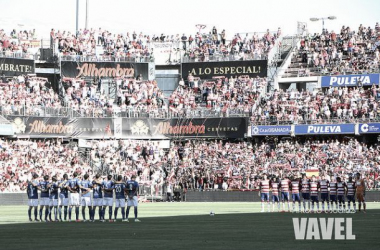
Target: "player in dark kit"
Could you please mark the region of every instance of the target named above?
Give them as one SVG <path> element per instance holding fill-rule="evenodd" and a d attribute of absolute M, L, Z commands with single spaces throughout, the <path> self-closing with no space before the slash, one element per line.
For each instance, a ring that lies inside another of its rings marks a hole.
<path fill-rule="evenodd" d="M 336 180 L 332 179 L 330 183 L 329 182 L 330 192 L 331 209 L 331 212 L 336 212 L 338 210 L 337 197 L 337 184 Z M 335 210 L 334 207 L 334 202 L 335 204 Z"/>
<path fill-rule="evenodd" d="M 89 179 L 88 181 L 89 175 L 87 174 L 84 175 L 84 181 L 83 179 L 80 183 L 79 181 L 79 185 L 81 192 L 81 197 L 82 213 L 82 217 L 84 222 L 86 222 L 86 216 L 85 211 L 87 205 L 89 212 L 89 220 L 92 221 L 92 217 L 93 217 L 92 213 L 91 198 L 91 193 L 92 183 Z"/>
<path fill-rule="evenodd" d="M 126 218 L 126 222 L 129 222 L 128 218 L 129 214 L 130 207 L 133 206 L 134 206 L 134 208 L 135 222 L 139 222 L 141 221 L 137 218 L 138 216 L 138 199 L 137 194 L 138 196 L 138 191 L 139 187 L 138 182 L 135 181 L 136 177 L 134 174 L 131 178 L 131 180 L 128 180 L 126 184 L 127 188 L 128 196 L 127 205 Z"/>
<path fill-rule="evenodd" d="M 103 206 L 103 196 L 102 189 L 104 182 L 103 184 L 103 180 L 100 179 L 100 174 L 96 174 L 95 178 L 92 182 L 93 188 L 93 197 L 92 210 L 93 210 L 92 214 L 93 216 L 92 221 L 94 221 L 94 220 L 96 209 L 97 206 L 99 210 L 98 212 L 99 216 L 99 220 L 104 221 Z"/>
<path fill-rule="evenodd" d="M 76 221 L 78 222 L 79 220 L 79 209 L 80 203 L 79 186 L 79 182 L 80 182 L 77 178 L 78 175 L 75 171 L 73 174 L 73 178 L 67 181 L 67 188 L 70 193 L 69 208 L 69 221 L 71 221 L 71 217 L 72 211 L 73 206 L 75 206 Z"/>
<path fill-rule="evenodd" d="M 32 208 L 34 208 L 34 215 L 35 221 L 39 221 L 37 217 L 38 211 L 37 213 L 38 207 L 38 186 L 39 184 L 37 180 L 38 176 L 38 175 L 34 173 L 32 176 L 32 180 L 30 181 L 28 181 L 27 191 L 28 199 L 28 207 L 29 205 L 28 211 L 29 221 L 32 221 Z"/>
<path fill-rule="evenodd" d="M 326 212 L 325 207 L 325 202 L 327 202 L 327 211 L 330 211 L 329 195 L 328 190 L 329 185 L 329 181 L 327 180 L 326 179 L 325 175 L 322 175 L 321 180 L 319 182 L 321 196 L 322 206 L 322 211 L 325 212 Z"/>
<path fill-rule="evenodd" d="M 43 208 L 45 207 L 45 221 L 46 223 L 48 218 L 49 212 L 49 190 L 48 186 L 49 184 L 48 179 L 49 181 L 49 176 L 45 175 L 44 178 L 44 180 L 39 183 L 40 191 L 41 189 L 40 198 L 40 208 L 39 212 L 40 220 L 42 221 Z"/>
<path fill-rule="evenodd" d="M 348 207 L 348 211 L 351 212 L 351 202 L 353 203 L 353 210 L 352 212 L 356 212 L 356 204 L 355 199 L 356 185 L 355 180 L 354 182 L 352 176 L 350 176 L 348 182 L 346 183 L 347 187 L 347 195 Z"/>
<path fill-rule="evenodd" d="M 315 202 L 317 205 L 317 212 L 319 212 L 319 204 L 318 195 L 319 185 L 318 181 L 317 181 L 315 176 L 313 175 L 310 182 L 310 195 L 312 203 L 312 207 L 311 210 L 314 214 L 314 208 Z"/>
<path fill-rule="evenodd" d="M 281 197 L 283 206 L 283 211 L 285 211 L 285 200 L 287 203 L 287 209 L 288 213 L 290 211 L 289 200 L 289 189 L 291 184 L 290 180 L 286 177 L 280 182 L 281 193 Z"/>
<path fill-rule="evenodd" d="M 305 212 L 305 213 L 310 211 L 310 182 L 306 175 L 304 173 L 303 178 L 301 184 L 301 189 L 303 201 L 303 212 Z M 308 205 L 306 209 L 306 202 L 307 200 Z"/>
<path fill-rule="evenodd" d="M 344 197 L 346 193 L 347 187 L 345 182 L 342 182 L 341 177 L 337 177 L 337 198 L 339 203 L 339 207 L 338 212 L 344 212 L 346 208 L 345 203 L 345 199 Z"/>
<path fill-rule="evenodd" d="M 65 222 L 67 220 L 68 208 L 69 203 L 68 194 L 67 184 L 68 180 L 68 175 L 66 174 L 64 174 L 62 180 L 58 182 L 59 187 L 60 189 L 59 200 L 59 218 L 61 222 L 62 220 L 62 207 L 64 207 L 64 218 Z"/>
<path fill-rule="evenodd" d="M 58 201 L 59 197 L 58 196 L 59 186 L 56 176 L 52 177 L 52 183 L 49 184 L 48 187 L 50 190 L 50 202 L 49 207 L 50 205 L 49 216 L 49 220 L 52 221 L 52 211 L 54 211 L 54 218 L 57 223 L 58 221 L 57 213 L 58 207 Z"/>
<path fill-rule="evenodd" d="M 263 180 L 261 180 L 259 185 L 260 187 L 260 193 L 259 193 L 261 197 L 261 212 L 265 212 L 264 206 L 265 202 L 267 202 L 268 208 L 268 212 L 270 212 L 270 201 L 269 196 L 270 186 L 270 182 L 267 178 L 267 175 L 263 175 Z"/>
<path fill-rule="evenodd" d="M 103 184 L 104 197 L 103 201 L 104 201 L 103 213 L 103 217 L 105 217 L 105 212 L 107 205 L 109 209 L 109 222 L 112 222 L 113 197 L 113 193 L 114 183 L 112 180 L 112 175 L 109 175 L 108 174 L 106 182 L 105 180 Z"/>
<path fill-rule="evenodd" d="M 275 203 L 277 203 L 278 213 L 280 210 L 280 201 L 279 194 L 280 184 L 278 178 L 275 177 L 270 184 L 271 189 L 272 193 L 272 210 L 274 213 L 275 207 Z"/>
<path fill-rule="evenodd" d="M 125 219 L 125 196 L 126 186 L 125 182 L 122 181 L 122 177 L 120 174 L 117 178 L 117 180 L 114 184 L 115 196 L 115 205 L 114 218 L 116 222 L 117 220 L 118 209 L 121 208 L 122 217 L 123 221 L 127 221 Z"/>
<path fill-rule="evenodd" d="M 298 212 L 301 212 L 301 208 L 300 193 L 301 185 L 300 180 L 294 177 L 291 183 L 292 197 L 293 204 L 292 209 L 293 212 L 295 212 L 295 203 L 297 200 L 298 204 L 298 208 L 299 206 Z"/>

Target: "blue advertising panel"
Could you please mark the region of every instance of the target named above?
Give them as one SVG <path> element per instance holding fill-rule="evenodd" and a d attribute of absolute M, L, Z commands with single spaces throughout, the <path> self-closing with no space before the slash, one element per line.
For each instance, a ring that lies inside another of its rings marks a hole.
<path fill-rule="evenodd" d="M 329 76 L 325 76 L 321 77 L 321 87 L 341 87 L 348 86 L 346 87 L 352 86 L 352 87 L 360 85 L 365 86 L 378 85 L 380 80 L 380 74 L 363 74 L 359 75 L 349 75 Z"/>
<path fill-rule="evenodd" d="M 380 133 L 380 123 L 365 123 L 363 124 L 359 124 L 359 132 L 360 134 L 375 133 Z"/>
<path fill-rule="evenodd" d="M 257 136 L 276 135 L 290 135 L 291 130 L 291 126 L 289 125 L 284 126 L 284 125 L 282 126 L 252 126 L 252 136 Z"/>
<path fill-rule="evenodd" d="M 355 124 L 322 124 L 324 125 L 318 124 L 315 124 L 311 125 L 296 125 L 295 128 L 295 135 L 304 135 L 311 134 L 309 135 L 324 134 L 354 134 L 355 132 Z"/>

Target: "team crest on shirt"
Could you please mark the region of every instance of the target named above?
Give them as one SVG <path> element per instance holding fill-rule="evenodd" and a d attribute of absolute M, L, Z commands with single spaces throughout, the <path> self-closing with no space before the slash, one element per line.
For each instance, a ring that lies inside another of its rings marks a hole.
<path fill-rule="evenodd" d="M 145 122 L 141 120 L 137 120 L 131 128 L 132 135 L 148 135 L 149 129 L 149 128 L 145 123 Z"/>

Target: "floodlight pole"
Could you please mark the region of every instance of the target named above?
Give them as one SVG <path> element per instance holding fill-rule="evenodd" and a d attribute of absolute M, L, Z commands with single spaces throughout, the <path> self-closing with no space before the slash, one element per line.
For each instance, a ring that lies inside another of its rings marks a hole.
<path fill-rule="evenodd" d="M 78 29 L 79 15 L 79 0 L 76 0 L 76 37 L 78 34 Z"/>
<path fill-rule="evenodd" d="M 314 22 L 317 21 L 321 20 L 322 22 L 322 33 L 325 29 L 325 20 L 327 19 L 331 20 L 335 20 L 337 18 L 334 16 L 327 16 L 329 17 L 314 18 L 310 18 L 310 21 Z"/>
<path fill-rule="evenodd" d="M 88 30 L 88 12 L 89 4 L 89 0 L 86 0 L 86 16 L 85 25 L 85 29 Z"/>

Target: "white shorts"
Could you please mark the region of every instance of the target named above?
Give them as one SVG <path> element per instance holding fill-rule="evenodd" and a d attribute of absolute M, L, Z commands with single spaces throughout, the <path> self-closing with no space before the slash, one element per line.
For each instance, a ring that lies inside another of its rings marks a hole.
<path fill-rule="evenodd" d="M 80 197 L 79 193 L 70 193 L 69 198 L 69 205 L 72 206 L 80 206 Z"/>
<path fill-rule="evenodd" d="M 138 200 L 137 196 L 133 196 L 133 198 L 128 197 L 127 204 L 127 206 L 132 206 L 137 207 L 138 205 Z"/>
<path fill-rule="evenodd" d="M 91 198 L 89 197 L 81 197 L 81 205 L 84 206 L 91 206 Z"/>
<path fill-rule="evenodd" d="M 125 198 L 121 199 L 116 199 L 115 202 L 115 207 L 125 207 Z"/>
<path fill-rule="evenodd" d="M 50 200 L 51 199 L 47 198 L 43 197 L 45 198 L 40 198 L 40 206 L 49 206 Z"/>
<path fill-rule="evenodd" d="M 56 199 L 50 199 L 49 202 L 49 206 L 58 206 L 58 201 L 60 200 Z"/>
<path fill-rule="evenodd" d="M 113 198 L 104 198 L 103 201 L 103 205 L 106 206 L 113 206 Z"/>
<path fill-rule="evenodd" d="M 35 207 L 37 207 L 39 203 L 38 200 L 39 199 L 28 199 L 28 206 Z"/>
<path fill-rule="evenodd" d="M 93 206 L 103 206 L 103 198 L 93 198 Z"/>
<path fill-rule="evenodd" d="M 69 204 L 69 199 L 64 197 L 59 197 L 59 205 L 62 206 L 68 206 Z"/>

